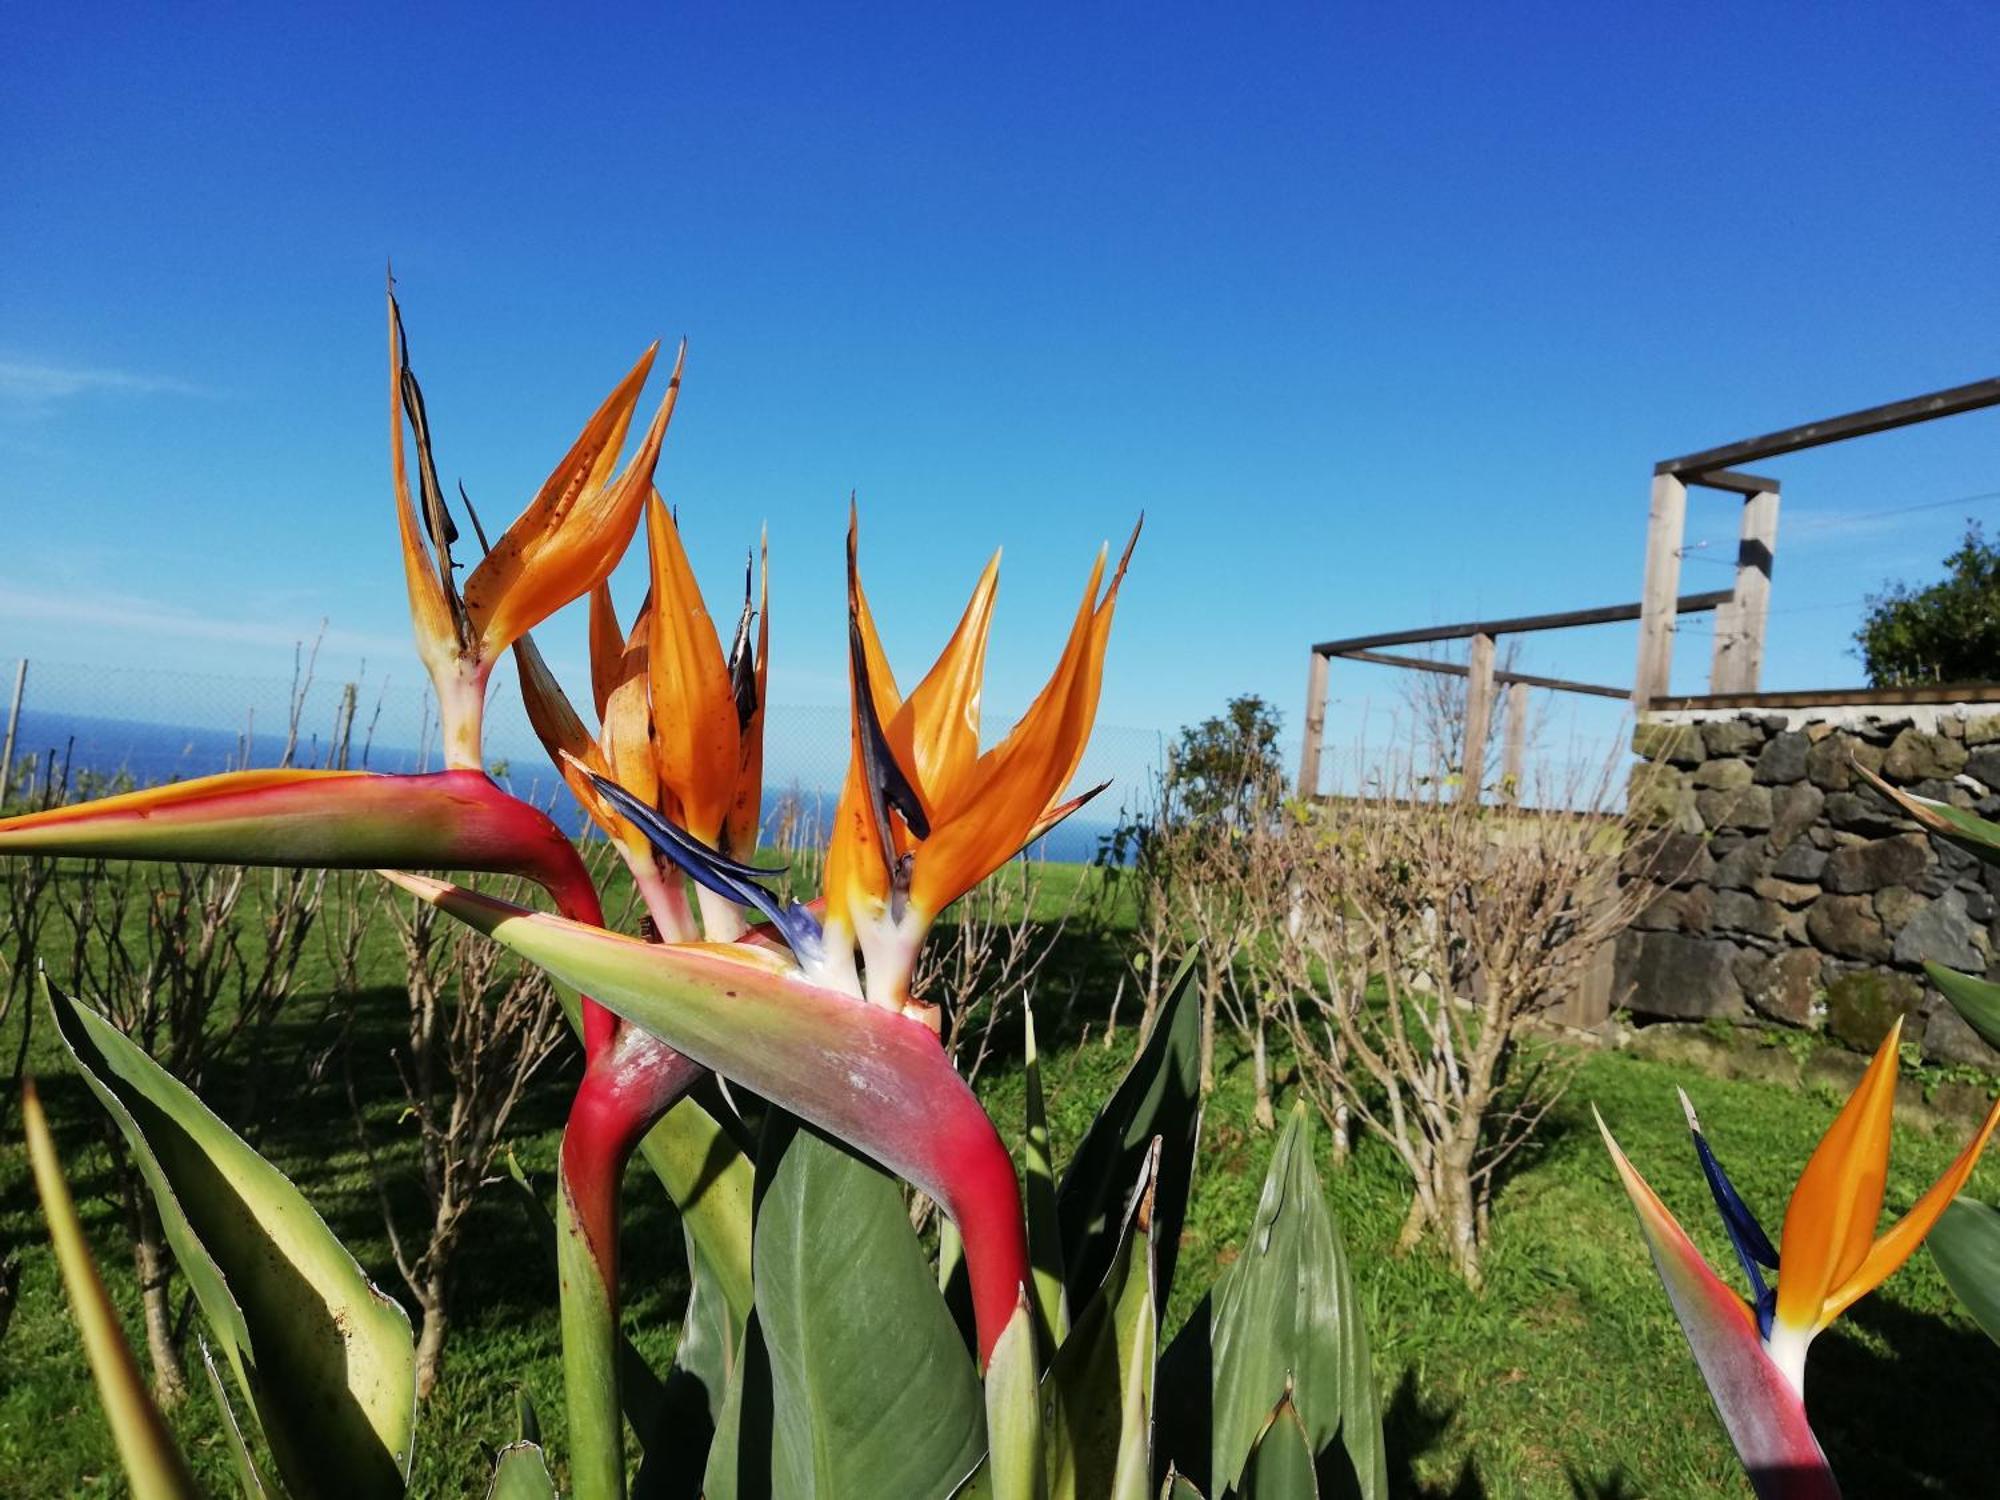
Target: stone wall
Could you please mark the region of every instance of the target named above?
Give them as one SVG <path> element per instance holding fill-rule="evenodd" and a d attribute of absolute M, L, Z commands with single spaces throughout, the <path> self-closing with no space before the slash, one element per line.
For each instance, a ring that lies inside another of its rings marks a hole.
<path fill-rule="evenodd" d="M 1628 856 L 1628 871 L 1652 866 L 1666 885 L 1617 943 L 1614 991 L 1639 1018 L 1765 1020 L 1831 1032 L 1854 1045 L 1872 1048 L 1897 1012 L 1906 1015 L 1905 1036 L 1935 1061 L 2000 1067 L 2000 1061 L 1930 989 L 1919 966 L 1927 958 L 1967 972 L 2000 977 L 2000 871 L 1923 835 L 1852 771 L 1857 762 L 1915 793 L 2000 819 L 2000 713 L 1919 707 L 1881 718 L 1844 709 L 1713 716 L 1653 715 L 1636 728 L 1628 805 L 1655 828 Z"/>

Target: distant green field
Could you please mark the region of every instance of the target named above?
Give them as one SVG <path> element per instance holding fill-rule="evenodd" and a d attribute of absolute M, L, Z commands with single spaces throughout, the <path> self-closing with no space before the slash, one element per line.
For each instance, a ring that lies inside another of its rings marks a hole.
<path fill-rule="evenodd" d="M 1406 1199 L 1388 1153 L 1366 1142 L 1343 1170 L 1321 1163 L 1366 1302 L 1398 1494 L 1472 1497 L 1748 1495 L 1590 1123 L 1589 1104 L 1598 1104 L 1633 1158 L 1722 1268 L 1727 1262 L 1672 1091 L 1686 1083 L 1738 1185 L 1774 1229 L 1792 1180 L 1840 1102 L 1836 1090 L 1710 1079 L 1626 1053 L 1594 1053 L 1500 1201 L 1485 1293 L 1469 1294 L 1431 1254 L 1391 1255 Z M 2000 1352 L 1958 1311 L 1926 1256 L 1922 1256 L 1821 1338 L 1812 1356 L 1808 1404 L 1850 1496 L 1992 1493 L 1989 1432 L 2000 1405 Z M 496 1196 L 478 1208 L 466 1242 L 445 1381 L 423 1411 L 415 1492 L 432 1496 L 483 1493 L 486 1449 L 511 1436 L 513 1389 L 533 1395 L 554 1454 L 565 1451 L 552 1277 L 518 1208 Z M 0 1151 L 0 1246 L 25 1258 L 20 1304 L 0 1347 L 0 1493 L 33 1497 L 124 1493 L 16 1144 Z M 385 1287 L 400 1292 L 335 1072 L 312 1086 L 299 1063 L 328 1040 L 310 995 L 275 1039 L 273 1066 L 285 1069 L 286 1108 L 250 1133 L 295 1180 Z M 1130 1055 L 1129 1024 L 1109 1050 L 1099 1044 L 1124 915 L 1075 927 L 1044 987 L 1045 1066 L 1059 1153 L 1071 1146 Z M 1177 1325 L 1239 1245 L 1272 1142 L 1252 1129 L 1247 1061 L 1225 1046 L 1168 1321 Z M 32 1052 L 88 1225 L 137 1345 L 137 1296 L 110 1200 L 103 1123 L 81 1085 L 51 1051 L 45 1017 Z M 638 1166 L 628 1182 L 627 1289 L 634 1338 L 658 1362 L 669 1358 L 686 1289 L 680 1238 L 658 1185 Z M 377 1140 L 411 1156 L 388 1052 L 402 1019 L 387 947 L 355 1021 L 355 1076 Z M 545 1074 L 520 1119 L 515 1149 L 541 1185 L 550 1181 L 574 1058 Z M 1961 1128 L 1900 1131 L 1888 1189 L 1890 1212 L 1902 1211 L 1956 1152 Z M 225 1493 L 229 1482 L 206 1391 L 198 1385 L 177 1424 L 207 1483 Z M 1013 1029 L 979 1086 L 1003 1131 L 1018 1134 L 1022 1088 Z M 1048 872 L 1044 904 L 1099 876 L 1073 867 Z M 244 1080 L 223 1071 L 206 1093 L 227 1116 Z M 1974 1178 L 1979 1196 L 2000 1197 L 2000 1162 Z M 1075 988 L 1078 1003 L 1065 1014 L 1047 1008 Z"/>

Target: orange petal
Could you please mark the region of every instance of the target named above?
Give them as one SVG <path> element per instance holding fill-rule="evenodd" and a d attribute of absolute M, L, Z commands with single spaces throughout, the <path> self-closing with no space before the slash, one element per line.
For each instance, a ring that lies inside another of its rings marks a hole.
<path fill-rule="evenodd" d="M 650 348 L 602 405 L 532 503 L 497 542 L 465 584 L 465 604 L 486 654 L 498 653 L 521 634 L 609 577 L 633 535 L 651 485 L 664 435 L 677 400 L 681 371 L 679 363 L 639 453 L 614 481 L 609 475 L 658 346 Z"/>
<path fill-rule="evenodd" d="M 680 800 L 682 825 L 698 839 L 713 845 L 733 801 L 740 760 L 739 725 L 722 645 L 695 580 L 675 523 L 656 494 L 648 507 L 647 526 L 652 568 L 653 598 L 648 648 L 655 755 L 660 781 Z"/>
<path fill-rule="evenodd" d="M 996 592 L 1000 552 L 996 552 L 980 576 L 958 626 L 934 666 L 912 692 L 893 721 L 887 724 L 887 737 L 900 762 L 915 773 L 910 779 L 929 809 L 951 804 L 978 759 L 980 702 L 985 658 Z"/>
<path fill-rule="evenodd" d="M 601 722 L 610 692 L 620 678 L 626 646 L 626 637 L 618 621 L 607 582 L 601 581 L 589 591 L 588 638 L 594 705 Z"/>
<path fill-rule="evenodd" d="M 880 848 L 869 794 L 863 783 L 860 718 L 863 685 L 855 679 L 852 650 L 848 651 L 851 707 L 849 768 L 829 833 L 824 889 L 830 919 L 856 927 L 871 907 L 880 907 L 890 896 L 890 876 Z M 884 725 L 894 722 L 903 703 L 869 609 L 858 571 L 858 514 L 851 500 L 847 543 L 850 626 L 859 637 L 867 690 Z M 902 844 L 908 832 L 892 818 L 892 835 Z M 901 766 L 908 779 L 911 767 Z"/>
<path fill-rule="evenodd" d="M 933 915 L 1010 859 L 1028 839 L 1079 766 L 1093 724 L 1116 597 L 1132 549 L 1129 543 L 1108 591 L 1100 602 L 1098 594 L 1107 559 L 1101 550 L 1056 672 L 1020 722 L 1000 745 L 981 758 L 950 805 L 937 810 L 931 837 L 918 855 L 912 878 L 912 904 Z"/>
<path fill-rule="evenodd" d="M 1811 1157 L 1792 1194 L 1783 1222 L 1775 1319 L 1794 1328 L 1823 1327 L 1823 1309 L 1831 1292 L 1854 1275 L 1868 1254 L 1880 1215 L 1886 1181 L 1901 1024 L 1900 1017 L 1882 1042 L 1865 1075 Z"/>
<path fill-rule="evenodd" d="M 433 677 L 446 670 L 459 645 L 454 616 L 426 545 L 409 488 L 405 449 L 401 327 L 394 293 L 389 294 L 389 323 L 391 455 L 398 524 L 410 609 L 420 656 Z"/>
<path fill-rule="evenodd" d="M 2000 1121 L 2000 1099 L 1996 1099 L 1984 1122 L 1954 1162 L 1913 1207 L 1873 1244 L 1857 1269 L 1828 1296 L 1820 1320 L 1827 1323 L 1863 1295 L 1877 1287 L 1911 1256 L 1970 1176 L 1987 1141 Z"/>

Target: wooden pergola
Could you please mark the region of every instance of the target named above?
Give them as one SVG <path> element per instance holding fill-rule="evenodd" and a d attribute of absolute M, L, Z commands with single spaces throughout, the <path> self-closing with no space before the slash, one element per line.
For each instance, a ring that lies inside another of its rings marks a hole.
<path fill-rule="evenodd" d="M 1632 701 L 1635 712 L 1884 703 L 2000 701 L 2000 684 L 1941 685 L 1933 688 L 1765 693 L 1759 690 L 1778 525 L 1780 482 L 1739 467 L 1850 439 L 2000 405 L 2000 376 L 1750 438 L 1656 463 L 1652 483 L 1641 599 L 1633 603 L 1373 634 L 1317 643 L 1312 647 L 1298 788 L 1301 797 L 1318 795 L 1330 664 L 1335 658 L 1462 677 L 1468 680 L 1464 758 L 1466 767 L 1483 766 L 1499 689 L 1506 693 L 1502 785 L 1518 786 L 1525 749 L 1528 692 L 1535 688 Z M 1496 641 L 1503 636 L 1636 620 L 1641 628 L 1634 684 L 1629 689 L 1495 669 Z M 1691 595 L 1678 594 L 1688 489 L 1692 486 L 1742 497 L 1736 575 L 1730 589 Z M 1708 694 L 1675 698 L 1668 695 L 1678 616 L 1711 611 L 1717 615 Z M 1390 653 L 1382 648 L 1464 639 L 1470 642 L 1464 665 Z M 1464 776 L 1460 796 L 1479 796 L 1477 773 Z"/>

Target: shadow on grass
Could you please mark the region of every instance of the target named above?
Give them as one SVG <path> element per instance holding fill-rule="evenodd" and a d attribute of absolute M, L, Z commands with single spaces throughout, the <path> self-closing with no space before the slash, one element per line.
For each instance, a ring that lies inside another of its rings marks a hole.
<path fill-rule="evenodd" d="M 1390 1494 L 1428 1500 L 1486 1500 L 1487 1491 L 1472 1457 L 1464 1458 L 1456 1475 L 1449 1481 L 1428 1484 L 1417 1476 L 1417 1462 L 1440 1448 L 1457 1419 L 1458 1408 L 1448 1402 L 1428 1400 L 1418 1389 L 1415 1372 L 1406 1368 L 1383 1414 L 1384 1432 Z"/>

